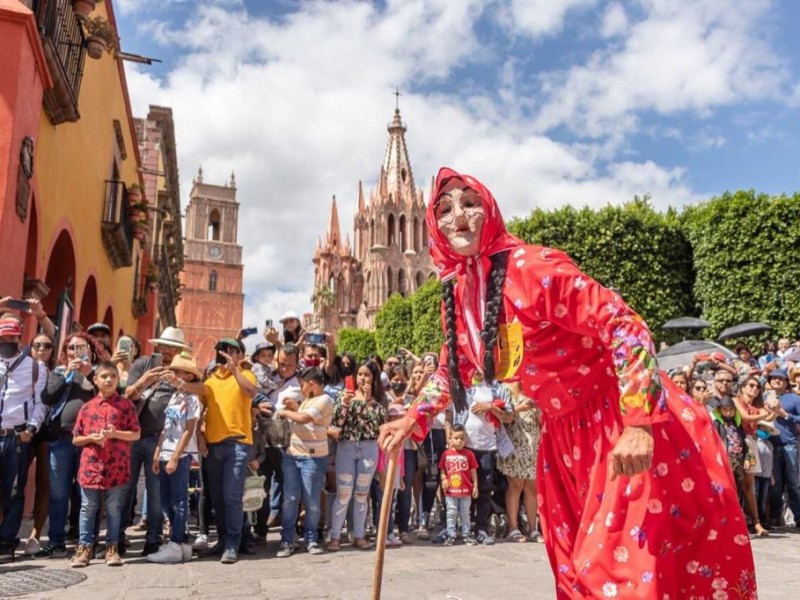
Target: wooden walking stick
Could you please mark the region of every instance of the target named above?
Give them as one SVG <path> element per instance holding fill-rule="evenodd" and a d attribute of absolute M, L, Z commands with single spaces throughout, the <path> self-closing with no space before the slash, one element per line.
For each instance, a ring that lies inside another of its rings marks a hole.
<path fill-rule="evenodd" d="M 380 600 L 385 549 L 388 530 L 389 514 L 394 493 L 394 481 L 397 468 L 399 453 L 402 449 L 402 444 L 391 452 L 387 469 L 383 496 L 381 505 L 377 536 L 376 559 L 373 575 L 373 591 L 372 600 Z"/>

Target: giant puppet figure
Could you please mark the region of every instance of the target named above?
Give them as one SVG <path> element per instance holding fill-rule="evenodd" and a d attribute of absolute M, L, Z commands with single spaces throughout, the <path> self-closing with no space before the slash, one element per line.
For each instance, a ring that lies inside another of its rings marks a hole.
<path fill-rule="evenodd" d="M 421 440 L 432 417 L 452 401 L 458 409 L 464 405 L 464 387 L 478 368 L 487 380 L 520 381 L 522 392 L 534 400 L 544 415 L 538 463 L 539 511 L 559 599 L 582 597 L 667 600 L 756 598 L 756 582 L 749 538 L 725 451 L 705 408 L 696 404 L 657 368 L 651 334 L 643 321 L 620 297 L 581 272 L 564 252 L 526 244 L 508 233 L 492 194 L 475 178 L 442 168 L 427 213 L 432 256 L 444 285 L 443 321 L 446 339 L 440 367 L 404 418 L 382 427 L 381 446 L 393 450 L 409 435 Z"/>

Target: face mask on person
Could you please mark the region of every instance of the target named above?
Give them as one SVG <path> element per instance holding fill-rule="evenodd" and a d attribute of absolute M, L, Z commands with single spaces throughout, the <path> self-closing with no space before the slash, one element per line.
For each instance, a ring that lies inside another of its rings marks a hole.
<path fill-rule="evenodd" d="M 407 383 L 403 382 L 391 382 L 390 386 L 393 392 L 398 395 L 404 393 L 407 387 Z"/>
<path fill-rule="evenodd" d="M 344 377 L 352 376 L 353 374 L 353 368 L 349 366 L 344 366 L 340 368 L 341 375 Z"/>
<path fill-rule="evenodd" d="M 304 359 L 304 363 L 306 367 L 319 367 L 321 363 L 321 359 L 318 357 L 312 357 Z"/>
<path fill-rule="evenodd" d="M 0 345 L 0 357 L 7 359 L 11 358 L 15 356 L 19 353 L 19 342 L 2 342 Z"/>

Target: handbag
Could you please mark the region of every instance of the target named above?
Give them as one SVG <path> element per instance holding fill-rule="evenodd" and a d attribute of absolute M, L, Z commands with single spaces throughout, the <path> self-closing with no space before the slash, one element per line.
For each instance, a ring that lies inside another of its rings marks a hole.
<path fill-rule="evenodd" d="M 245 478 L 243 489 L 243 510 L 247 513 L 251 524 L 254 524 L 256 519 L 256 512 L 261 509 L 267 494 L 265 490 L 265 485 L 266 477 L 257 473 L 256 471 L 248 467 L 250 475 Z"/>

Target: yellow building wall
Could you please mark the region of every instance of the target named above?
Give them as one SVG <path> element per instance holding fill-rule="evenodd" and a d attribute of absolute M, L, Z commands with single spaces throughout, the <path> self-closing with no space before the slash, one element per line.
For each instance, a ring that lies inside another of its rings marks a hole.
<path fill-rule="evenodd" d="M 44 281 L 52 247 L 65 225 L 71 230 L 76 262 L 75 295 L 75 316 L 79 315 L 85 287 L 90 276 L 94 275 L 97 287 L 97 313 L 93 321 L 102 320 L 107 308 L 112 306 L 114 330 L 136 331 L 136 322 L 131 309 L 134 287 L 136 253 L 140 252 L 140 242 L 134 239 L 134 258 L 132 267 L 113 269 L 103 247 L 101 229 L 106 192 L 106 181 L 112 178 L 114 157 L 118 156 L 114 120 L 120 120 L 127 158 L 118 160 L 120 179 L 128 185 L 141 182 L 137 168 L 137 147 L 132 135 L 132 123 L 117 62 L 112 54 L 104 53 L 101 59 L 96 60 L 86 57 L 79 97 L 80 121 L 52 126 L 43 109 L 41 114 L 36 161 L 36 204 L 38 223 L 37 276 Z M 107 19 L 106 10 L 101 2 L 93 15 L 101 14 Z"/>

